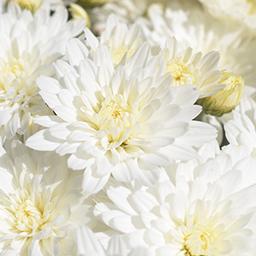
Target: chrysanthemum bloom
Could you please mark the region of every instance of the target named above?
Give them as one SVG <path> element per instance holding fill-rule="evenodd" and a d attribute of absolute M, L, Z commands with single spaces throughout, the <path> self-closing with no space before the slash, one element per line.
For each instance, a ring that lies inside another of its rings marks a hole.
<path fill-rule="evenodd" d="M 49 10 L 45 10 L 39 11 L 34 15 L 27 11 L 22 11 L 18 8 L 10 8 L 8 11 L 0 15 L 0 31 L 1 35 L 0 44 L 1 45 L 0 54 L 0 127 L 4 129 L 6 137 L 12 137 L 17 133 L 22 135 L 25 133 L 29 133 L 33 122 L 33 116 L 40 114 L 45 114 L 49 111 L 38 94 L 38 89 L 36 83 L 36 79 L 41 75 L 48 75 L 52 74 L 52 62 L 58 59 L 64 51 L 66 42 L 71 38 L 79 34 L 82 28 L 82 24 L 75 22 L 67 22 L 68 14 L 64 8 L 60 8 L 51 16 Z"/>
<path fill-rule="evenodd" d="M 78 243 L 76 238 L 79 233 L 78 228 L 82 225 L 86 225 L 88 219 L 86 216 L 89 208 L 84 203 L 84 198 L 81 191 L 82 174 L 69 171 L 66 164 L 66 160 L 53 153 L 39 153 L 27 148 L 18 142 L 14 142 L 7 150 L 7 152 L 0 157 L 0 214 L 0 250 L 3 255 L 77 255 L 76 252 Z"/>
<path fill-rule="evenodd" d="M 110 169 L 117 180 L 127 181 L 138 176 L 138 165 L 145 167 L 150 166 L 163 166 L 169 157 L 173 159 L 188 159 L 196 157 L 196 148 L 207 142 L 214 140 L 216 134 L 213 128 L 197 121 L 192 121 L 202 109 L 194 104 L 198 97 L 197 92 L 190 87 L 171 87 L 171 77 L 161 75 L 162 64 L 158 57 L 152 56 L 150 47 L 144 44 L 131 57 L 124 60 L 118 65 L 113 61 L 111 52 L 107 46 L 101 45 L 90 52 L 79 40 L 72 40 L 67 50 L 66 61 L 59 61 L 55 64 L 56 78 L 46 77 L 39 79 L 40 94 L 46 103 L 57 115 L 39 118 L 36 122 L 47 128 L 38 132 L 27 140 L 27 145 L 36 150 L 49 151 L 54 151 L 62 155 L 69 154 L 68 164 L 72 169 L 82 169 L 87 168 L 88 176 L 103 184 L 108 178 Z"/>
<path fill-rule="evenodd" d="M 200 95 L 200 98 L 202 98 L 213 95 L 217 92 L 223 88 L 220 77 L 222 73 L 218 69 L 219 54 L 213 51 L 208 53 L 204 55 L 200 52 L 196 52 L 190 47 L 185 46 L 182 42 L 178 42 L 175 38 L 171 37 L 170 38 L 166 38 L 166 42 L 164 46 L 159 49 L 159 55 L 161 55 L 165 62 L 166 67 L 164 71 L 172 76 L 173 81 L 172 85 L 176 86 L 193 85 L 198 91 Z"/>
<path fill-rule="evenodd" d="M 230 144 L 235 145 L 243 145 L 248 149 L 252 156 L 256 158 L 256 122 L 255 124 L 256 116 L 256 108 L 255 89 L 253 94 L 248 97 L 244 98 L 239 106 L 232 114 L 229 118 L 230 120 L 225 124 L 225 128 L 226 136 Z"/>
<path fill-rule="evenodd" d="M 111 15 L 106 22 L 106 27 L 99 38 L 98 38 L 88 29 L 85 30 L 86 45 L 93 51 L 99 47 L 99 45 L 105 45 L 110 51 L 114 65 L 119 65 L 123 59 L 128 59 L 132 57 L 141 46 L 145 43 L 146 39 L 141 29 L 138 24 L 134 24 L 130 26 L 122 22 L 117 16 Z"/>
<path fill-rule="evenodd" d="M 164 45 L 165 41 L 169 39 L 170 36 L 174 36 L 180 44 L 192 48 L 194 52 L 200 52 L 205 55 L 212 51 L 218 51 L 220 56 L 219 67 L 221 74 L 219 83 L 223 85 L 227 91 L 231 88 L 242 91 L 244 86 L 253 86 L 256 80 L 254 69 L 256 65 L 255 59 L 249 56 L 255 51 L 255 45 L 254 40 L 249 39 L 248 33 L 242 32 L 242 28 L 231 22 L 221 22 L 211 17 L 200 8 L 184 9 L 183 5 L 178 4 L 173 6 L 172 2 L 164 8 L 159 5 L 152 5 L 149 9 L 149 20 L 141 24 L 145 33 L 147 38 L 160 45 Z M 223 108 L 219 110 L 223 113 L 229 112 L 230 108 Z"/>
<path fill-rule="evenodd" d="M 109 255 L 119 255 L 182 256 L 201 255 L 210 256 L 217 255 L 222 256 L 253 255 L 255 248 L 255 199 L 256 185 L 255 161 L 245 155 L 242 148 L 229 149 L 229 150 L 203 165 L 187 167 L 182 173 L 181 169 L 175 173 L 169 173 L 170 177 L 164 176 L 153 186 L 147 187 L 137 184 L 127 187 L 118 185 L 110 187 L 106 190 L 109 201 L 96 204 L 94 214 L 109 226 L 112 234 L 109 245 Z"/>

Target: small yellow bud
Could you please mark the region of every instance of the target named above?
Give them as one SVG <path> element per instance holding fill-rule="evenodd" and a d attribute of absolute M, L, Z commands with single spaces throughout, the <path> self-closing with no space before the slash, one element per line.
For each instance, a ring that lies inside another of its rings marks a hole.
<path fill-rule="evenodd" d="M 42 0 L 9 0 L 19 5 L 22 9 L 26 9 L 32 12 L 34 12 L 38 10 L 42 3 Z"/>
<path fill-rule="evenodd" d="M 240 102 L 241 97 L 243 93 L 244 86 L 244 82 L 242 77 L 226 72 L 223 73 L 223 74 L 221 83 L 225 85 L 225 88 L 223 89 L 217 93 L 215 95 L 198 100 L 198 104 L 202 105 L 205 112 L 205 113 L 216 116 L 222 116 L 223 114 L 231 112 Z"/>
<path fill-rule="evenodd" d="M 85 7 L 92 7 L 105 4 L 109 2 L 111 2 L 111 0 L 78 0 L 78 4 L 79 4 Z"/>
<path fill-rule="evenodd" d="M 85 21 L 85 25 L 88 27 L 92 26 L 91 25 L 90 18 L 88 14 L 80 5 L 76 4 L 70 4 L 70 6 L 69 10 L 73 19 L 80 19 Z"/>

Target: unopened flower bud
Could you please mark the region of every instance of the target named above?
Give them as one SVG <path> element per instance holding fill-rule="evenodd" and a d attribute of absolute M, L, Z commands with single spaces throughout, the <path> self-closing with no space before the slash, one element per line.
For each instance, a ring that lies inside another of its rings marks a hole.
<path fill-rule="evenodd" d="M 225 88 L 220 91 L 214 95 L 212 96 L 201 99 L 198 102 L 198 104 L 202 105 L 205 112 L 205 113 L 216 116 L 222 116 L 223 114 L 231 112 L 240 102 L 241 97 L 243 93 L 244 86 L 244 82 L 242 77 L 234 75 L 234 74 L 226 72 L 224 72 L 223 75 L 221 83 L 225 85 Z"/>

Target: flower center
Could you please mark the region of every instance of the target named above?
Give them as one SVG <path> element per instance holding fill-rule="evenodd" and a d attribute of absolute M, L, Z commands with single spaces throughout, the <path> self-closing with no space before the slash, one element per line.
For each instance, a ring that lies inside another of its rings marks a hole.
<path fill-rule="evenodd" d="M 25 69 L 23 62 L 15 58 L 11 58 L 7 61 L 0 61 L 0 104 L 6 104 L 10 106 L 16 103 L 21 104 L 28 101 L 31 97 L 37 93 L 37 87 L 33 84 L 27 84 L 26 74 Z"/>
<path fill-rule="evenodd" d="M 1 75 L 0 82 L 0 89 L 5 91 L 10 87 L 12 83 L 11 82 L 12 80 L 17 79 L 21 76 L 24 71 L 24 67 L 22 63 L 18 60 L 16 58 L 12 58 L 14 59 L 11 59 L 7 62 L 0 62 L 0 71 Z"/>
<path fill-rule="evenodd" d="M 184 238 L 184 242 L 183 251 L 184 251 L 186 256 L 204 256 L 208 255 L 208 252 L 210 248 L 212 242 L 216 239 L 216 235 L 212 232 L 212 230 L 206 227 L 205 228 L 197 227 L 187 234 Z"/>
<path fill-rule="evenodd" d="M 123 118 L 125 114 L 129 113 L 129 111 L 125 103 L 124 104 L 124 100 L 121 96 L 117 96 L 109 101 L 104 101 L 99 112 L 99 116 L 103 119 L 106 120 L 106 119 L 112 122 L 113 120 L 117 122 L 118 121 L 122 121 Z"/>
<path fill-rule="evenodd" d="M 126 101 L 122 95 L 118 95 L 110 100 L 106 99 L 102 102 L 100 107 L 97 112 L 98 114 L 97 129 L 107 135 L 109 144 L 112 144 L 118 147 L 120 145 L 127 139 L 127 135 L 128 131 L 131 126 L 131 108 L 127 105 Z"/>
<path fill-rule="evenodd" d="M 256 14 L 256 0 L 246 0 L 249 5 L 249 10 L 248 14 L 251 15 L 252 15 Z"/>
<path fill-rule="evenodd" d="M 173 78 L 176 85 L 182 85 L 189 84 L 193 84 L 194 78 L 192 73 L 188 66 L 181 60 L 177 59 L 173 59 L 175 60 L 171 60 L 167 65 L 167 68 Z"/>
<path fill-rule="evenodd" d="M 25 192 L 22 196 L 15 198 L 10 199 L 10 204 L 5 207 L 5 209 L 8 213 L 10 217 L 10 227 L 12 231 L 19 234 L 24 232 L 28 236 L 33 236 L 34 233 L 41 231 L 44 226 L 48 220 L 47 216 L 45 213 L 45 208 L 41 205 L 40 200 L 34 200 L 30 197 L 28 192 Z"/>

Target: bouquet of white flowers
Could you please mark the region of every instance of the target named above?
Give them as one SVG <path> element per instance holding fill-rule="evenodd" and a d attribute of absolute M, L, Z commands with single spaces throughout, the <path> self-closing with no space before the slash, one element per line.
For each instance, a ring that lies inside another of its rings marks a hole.
<path fill-rule="evenodd" d="M 256 251 L 256 27 L 256 0 L 88 0 L 0 0 L 0 256 L 254 256 Z"/>

